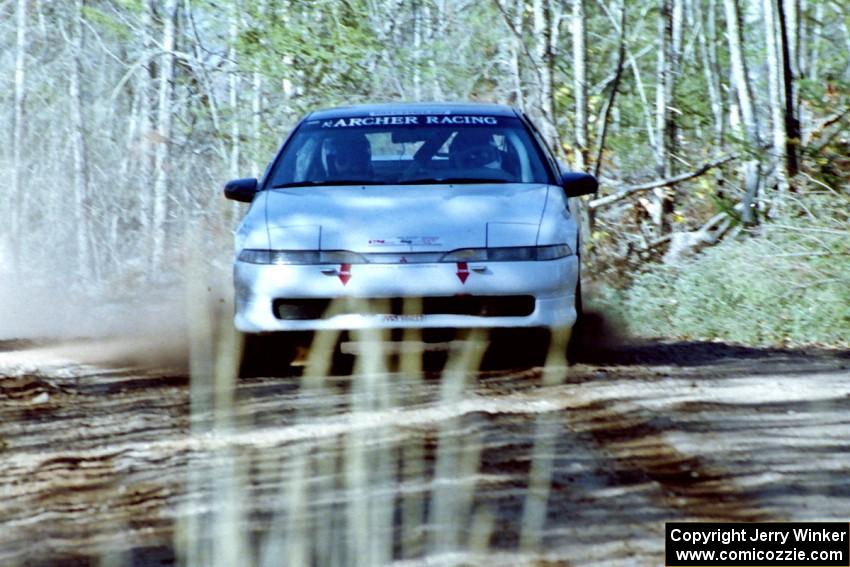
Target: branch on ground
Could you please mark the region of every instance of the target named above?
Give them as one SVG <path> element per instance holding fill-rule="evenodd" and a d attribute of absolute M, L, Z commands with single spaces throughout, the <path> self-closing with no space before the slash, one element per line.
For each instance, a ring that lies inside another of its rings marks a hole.
<path fill-rule="evenodd" d="M 624 199 L 631 195 L 643 192 L 657 188 L 666 187 L 680 183 L 699 177 L 712 169 L 724 164 L 737 158 L 736 154 L 730 154 L 705 163 L 693 171 L 668 178 L 655 180 L 650 182 L 632 186 L 627 186 L 616 193 L 603 197 L 591 200 L 587 205 L 590 210 L 595 210 L 602 207 L 607 206 Z M 615 181 L 603 179 L 602 183 L 608 185 L 615 185 Z"/>
<path fill-rule="evenodd" d="M 663 262 L 667 264 L 676 264 L 683 258 L 709 246 L 716 244 L 732 225 L 732 220 L 725 211 L 717 214 L 696 230 L 671 233 L 670 244 L 663 258 Z"/>
<path fill-rule="evenodd" d="M 850 107 L 841 112 L 831 116 L 825 120 L 819 125 L 812 129 L 812 137 L 807 146 L 808 152 L 812 155 L 818 155 L 840 134 L 846 131 L 845 119 L 850 115 Z"/>

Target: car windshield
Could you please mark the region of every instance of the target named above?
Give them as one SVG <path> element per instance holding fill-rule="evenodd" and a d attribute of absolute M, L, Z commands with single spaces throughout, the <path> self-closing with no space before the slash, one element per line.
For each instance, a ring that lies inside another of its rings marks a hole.
<path fill-rule="evenodd" d="M 409 115 L 350 117 L 308 120 L 301 124 L 288 143 L 270 175 L 268 186 L 276 188 L 322 185 L 378 185 L 450 183 L 550 183 L 550 175 L 544 164 L 542 153 L 523 123 L 515 117 L 476 115 Z"/>

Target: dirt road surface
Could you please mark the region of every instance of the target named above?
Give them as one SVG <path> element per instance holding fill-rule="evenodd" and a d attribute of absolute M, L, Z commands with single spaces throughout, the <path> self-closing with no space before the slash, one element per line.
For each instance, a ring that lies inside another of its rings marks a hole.
<path fill-rule="evenodd" d="M 1 342 L 0 356 L 0 565 L 170 565 L 176 562 L 248 565 L 270 557 L 307 558 L 319 564 L 352 564 L 395 560 L 400 564 L 561 564 L 659 565 L 663 560 L 663 522 L 678 520 L 850 520 L 850 352 L 755 349 L 716 343 L 649 341 L 590 352 L 581 363 L 544 372 L 538 367 L 494 370 L 463 375 L 431 368 L 414 375 L 397 371 L 334 377 L 308 387 L 299 367 L 273 377 L 241 378 L 232 397 L 222 400 L 189 375 L 182 346 L 138 338 L 131 341 Z"/>

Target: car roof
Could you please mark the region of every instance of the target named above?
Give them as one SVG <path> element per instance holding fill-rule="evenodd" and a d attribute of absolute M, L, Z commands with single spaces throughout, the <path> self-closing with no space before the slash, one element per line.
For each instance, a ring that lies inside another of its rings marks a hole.
<path fill-rule="evenodd" d="M 380 116 L 400 114 L 437 114 L 506 116 L 517 117 L 517 112 L 509 106 L 489 103 L 460 102 L 456 103 L 440 102 L 418 102 L 414 103 L 393 103 L 363 104 L 317 110 L 307 116 L 311 119 L 331 119 L 370 116 L 375 115 Z"/>

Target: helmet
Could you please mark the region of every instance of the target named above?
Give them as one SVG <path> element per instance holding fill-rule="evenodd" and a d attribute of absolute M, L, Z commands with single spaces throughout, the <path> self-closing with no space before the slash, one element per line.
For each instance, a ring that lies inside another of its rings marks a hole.
<path fill-rule="evenodd" d="M 473 129 L 459 131 L 451 143 L 449 150 L 450 159 L 455 167 L 466 168 L 477 168 L 491 166 L 491 164 L 499 164 L 499 152 L 493 143 L 492 136 L 485 131 Z"/>
<path fill-rule="evenodd" d="M 340 132 L 329 138 L 326 147 L 326 155 L 329 174 L 334 175 L 369 172 L 371 168 L 371 146 L 365 135 L 361 133 L 351 132 Z"/>

